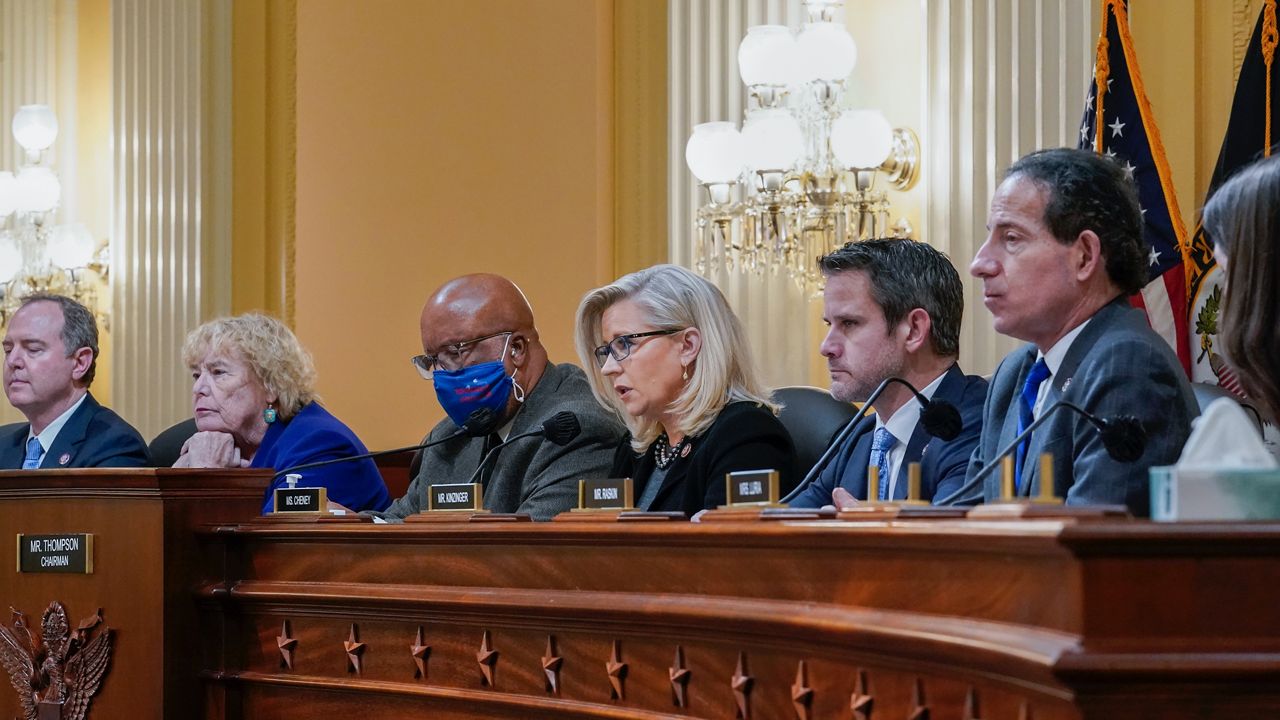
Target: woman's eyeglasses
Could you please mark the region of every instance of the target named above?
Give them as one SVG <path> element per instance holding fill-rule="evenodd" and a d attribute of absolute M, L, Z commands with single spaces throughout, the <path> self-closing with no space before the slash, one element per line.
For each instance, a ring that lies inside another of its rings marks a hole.
<path fill-rule="evenodd" d="M 610 356 L 618 363 L 628 358 L 636 344 L 635 340 L 648 337 L 670 335 L 681 331 L 677 329 L 666 329 L 623 335 L 616 337 L 609 342 L 596 348 L 594 354 L 598 367 L 602 368 Z"/>

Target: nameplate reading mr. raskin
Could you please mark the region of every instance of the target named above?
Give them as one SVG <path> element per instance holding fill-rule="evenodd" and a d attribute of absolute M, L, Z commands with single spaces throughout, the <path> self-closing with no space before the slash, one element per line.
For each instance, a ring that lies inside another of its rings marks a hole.
<path fill-rule="evenodd" d="M 779 495 L 779 474 L 774 470 L 753 470 L 728 473 L 726 479 L 726 492 L 728 505 L 756 505 L 777 503 Z"/>
<path fill-rule="evenodd" d="M 326 488 L 320 487 L 299 487 L 295 488 L 279 488 L 274 491 L 274 513 L 300 512 L 315 513 L 322 512 L 327 506 Z"/>
<path fill-rule="evenodd" d="M 481 486 L 475 483 L 469 484 L 439 484 L 430 486 L 428 495 L 429 501 L 429 510 L 435 511 L 446 510 L 465 510 L 478 511 L 482 509 L 482 495 Z"/>
<path fill-rule="evenodd" d="M 586 510 L 629 510 L 633 508 L 633 497 L 632 480 L 628 478 L 580 480 L 579 497 L 579 509 Z"/>
<path fill-rule="evenodd" d="M 19 572 L 34 573 L 43 572 L 89 574 L 93 572 L 93 535 L 82 533 L 62 533 L 42 535 L 17 534 L 17 568 Z"/>

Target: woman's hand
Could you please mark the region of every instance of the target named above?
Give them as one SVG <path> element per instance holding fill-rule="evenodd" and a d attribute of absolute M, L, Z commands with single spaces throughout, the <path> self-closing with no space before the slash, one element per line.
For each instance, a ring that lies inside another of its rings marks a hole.
<path fill-rule="evenodd" d="M 214 468 L 228 468 L 249 467 L 249 461 L 241 457 L 241 451 L 235 444 L 232 435 L 223 432 L 203 431 L 195 434 L 188 439 L 181 450 L 180 457 L 173 467 Z"/>

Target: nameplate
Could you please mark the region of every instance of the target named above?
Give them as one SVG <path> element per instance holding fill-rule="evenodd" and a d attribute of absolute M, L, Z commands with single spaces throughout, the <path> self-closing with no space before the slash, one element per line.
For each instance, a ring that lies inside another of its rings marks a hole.
<path fill-rule="evenodd" d="M 289 513 L 323 513 L 327 508 L 327 490 L 323 487 L 302 487 L 290 488 L 285 487 L 274 490 L 274 502 L 272 514 Z"/>
<path fill-rule="evenodd" d="M 726 497 L 728 506 L 760 505 L 775 504 L 779 501 L 780 490 L 779 473 L 775 470 L 754 470 L 728 473 L 726 477 Z"/>
<path fill-rule="evenodd" d="M 93 570 L 93 535 L 84 533 L 62 533 L 58 534 L 34 535 L 17 534 L 17 570 L 21 573 L 60 573 L 91 574 Z"/>
<path fill-rule="evenodd" d="M 607 479 L 579 480 L 579 497 L 578 508 L 582 510 L 629 510 L 634 508 L 633 489 L 633 481 L 629 478 L 613 478 Z"/>
<path fill-rule="evenodd" d="M 480 484 L 444 484 L 430 485 L 428 492 L 428 511 L 452 511 L 456 510 L 477 511 L 483 510 L 482 489 Z"/>

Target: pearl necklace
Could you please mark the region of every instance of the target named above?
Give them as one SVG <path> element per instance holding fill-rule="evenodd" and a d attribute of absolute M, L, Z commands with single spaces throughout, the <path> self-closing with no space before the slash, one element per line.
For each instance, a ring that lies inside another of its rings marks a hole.
<path fill-rule="evenodd" d="M 687 454 L 690 442 L 687 436 L 672 447 L 667 436 L 665 432 L 655 439 L 655 463 L 659 469 L 666 469 L 679 457 Z"/>

